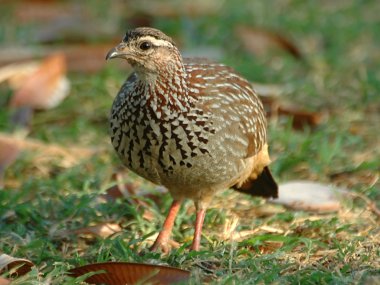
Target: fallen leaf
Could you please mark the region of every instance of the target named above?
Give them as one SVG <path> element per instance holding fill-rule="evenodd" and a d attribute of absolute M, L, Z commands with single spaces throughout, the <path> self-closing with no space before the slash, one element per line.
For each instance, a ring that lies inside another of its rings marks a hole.
<path fill-rule="evenodd" d="M 122 231 L 122 229 L 119 224 L 111 223 L 104 223 L 100 224 L 88 227 L 78 229 L 69 231 L 79 235 L 84 234 L 92 235 L 104 238 L 106 238 L 114 234 Z"/>
<path fill-rule="evenodd" d="M 0 254 L 0 274 L 2 274 L 6 272 L 11 276 L 15 275 L 17 276 L 21 276 L 29 272 L 34 265 L 32 262 L 26 259 L 18 258 L 13 257 L 6 254 Z"/>
<path fill-rule="evenodd" d="M 247 51 L 255 55 L 260 56 L 267 54 L 270 50 L 277 49 L 284 50 L 295 58 L 298 59 L 302 59 L 303 57 L 298 47 L 287 38 L 280 34 L 276 32 L 271 31 L 261 28 L 255 28 L 247 26 L 242 25 L 238 25 L 235 29 L 235 33 Z"/>
<path fill-rule="evenodd" d="M 134 183 L 126 182 L 128 179 L 127 172 L 124 170 L 117 172 L 113 174 L 113 178 L 117 181 L 116 185 L 112 186 L 106 190 L 106 193 L 101 195 L 101 198 L 109 202 L 119 198 L 124 198 L 130 203 L 142 208 L 143 212 L 142 214 L 143 218 L 149 221 L 154 221 L 154 216 L 153 212 L 149 210 L 151 206 L 144 200 L 147 198 L 152 200 L 159 205 L 161 201 L 161 195 L 167 193 L 166 188 L 160 187 L 156 187 L 155 192 L 149 191 L 145 191 L 138 182 L 132 182 Z M 145 199 L 140 199 L 139 197 L 143 197 Z"/>
<path fill-rule="evenodd" d="M 107 189 L 105 194 L 101 195 L 101 197 L 108 201 L 117 200 L 115 199 L 122 198 L 128 198 L 132 195 L 136 195 L 136 191 L 140 186 L 141 185 L 137 182 L 129 183 L 124 182 L 128 180 L 127 171 L 123 169 L 120 170 L 112 174 L 112 180 L 116 180 L 117 183 L 113 186 Z"/>
<path fill-rule="evenodd" d="M 56 106 L 69 94 L 70 84 L 66 76 L 66 60 L 64 54 L 56 54 L 48 57 L 42 62 L 38 69 L 27 77 L 24 82 L 12 97 L 10 104 L 13 107 L 21 107 L 26 106 L 35 109 L 50 109 Z"/>
<path fill-rule="evenodd" d="M 187 282 L 190 277 L 190 272 L 180 269 L 172 267 L 147 264 L 122 262 L 107 262 L 103 263 L 91 264 L 72 269 L 69 271 L 72 276 L 77 277 L 92 272 L 99 272 L 85 279 L 85 281 L 92 284 L 106 284 L 110 285 L 131 284 L 152 284 L 157 285 L 161 284 L 163 285 L 181 283 Z"/>
<path fill-rule="evenodd" d="M 316 112 L 306 111 L 293 106 L 282 106 L 280 105 L 277 110 L 277 115 L 280 116 L 287 116 L 292 118 L 292 122 L 294 130 L 295 129 L 301 129 L 301 130 L 307 126 L 310 127 L 315 127 L 319 125 L 326 120 L 326 114 L 322 112 Z"/>
<path fill-rule="evenodd" d="M 339 194 L 345 193 L 346 190 L 329 185 L 308 181 L 292 181 L 279 185 L 279 198 L 270 202 L 280 204 L 295 210 L 300 210 L 316 212 L 329 212 L 338 211 L 341 207 L 341 202 L 339 198 Z"/>
<path fill-rule="evenodd" d="M 278 241 L 271 241 L 267 240 L 269 241 L 264 241 L 263 244 L 258 246 L 258 248 L 261 254 L 267 254 L 271 253 L 275 251 L 283 246 L 284 242 Z"/>
<path fill-rule="evenodd" d="M 321 124 L 327 120 L 327 113 L 320 111 L 307 111 L 303 109 L 299 106 L 295 106 L 291 104 L 284 102 L 285 100 L 280 96 L 283 94 L 289 92 L 289 87 L 273 84 L 265 84 L 256 82 L 252 82 L 252 88 L 256 91 L 262 102 L 266 111 L 267 117 L 291 117 L 292 119 L 293 128 L 297 130 L 301 130 L 307 127 L 313 128 Z"/>

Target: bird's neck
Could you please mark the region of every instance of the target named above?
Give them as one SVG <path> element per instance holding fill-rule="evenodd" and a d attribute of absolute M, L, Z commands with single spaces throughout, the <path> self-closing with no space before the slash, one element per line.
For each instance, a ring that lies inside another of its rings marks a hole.
<path fill-rule="evenodd" d="M 182 60 L 176 60 L 162 67 L 158 73 L 137 73 L 140 82 L 139 83 L 143 90 L 144 90 L 143 95 L 145 98 L 147 106 L 156 112 L 158 116 L 165 117 L 170 117 L 176 113 L 185 112 L 189 110 L 193 103 L 194 99 L 189 96 L 189 90 L 187 82 L 187 74 L 182 62 Z"/>

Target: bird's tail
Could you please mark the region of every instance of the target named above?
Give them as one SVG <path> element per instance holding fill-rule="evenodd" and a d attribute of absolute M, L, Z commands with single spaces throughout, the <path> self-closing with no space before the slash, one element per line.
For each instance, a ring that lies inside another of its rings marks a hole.
<path fill-rule="evenodd" d="M 268 167 L 265 167 L 259 176 L 255 179 L 249 179 L 245 182 L 239 187 L 235 184 L 232 188 L 240 192 L 254 196 L 259 196 L 267 198 L 278 198 L 278 186 L 273 177 Z"/>

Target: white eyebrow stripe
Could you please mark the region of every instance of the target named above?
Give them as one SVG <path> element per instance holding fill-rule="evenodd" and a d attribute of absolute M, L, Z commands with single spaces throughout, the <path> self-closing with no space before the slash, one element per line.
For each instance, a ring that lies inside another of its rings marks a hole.
<path fill-rule="evenodd" d="M 150 36 L 145 36 L 140 38 L 140 41 L 145 41 L 143 40 L 150 41 L 153 45 L 158 46 L 162 46 L 173 47 L 172 43 L 169 42 L 165 40 L 158 39 L 154 37 Z"/>

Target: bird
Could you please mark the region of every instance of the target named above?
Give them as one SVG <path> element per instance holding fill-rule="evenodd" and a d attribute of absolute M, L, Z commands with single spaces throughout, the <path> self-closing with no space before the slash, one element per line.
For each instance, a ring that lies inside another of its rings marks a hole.
<path fill-rule="evenodd" d="M 271 198 L 278 198 L 278 187 L 269 169 L 270 159 L 268 151 L 266 116 L 262 103 L 248 81 L 228 66 L 201 58 L 183 58 L 173 39 L 160 30 L 149 27 L 138 27 L 127 31 L 121 42 L 107 53 L 106 60 L 117 58 L 125 59 L 133 69 L 113 101 L 110 116 L 110 134 L 112 144 L 122 162 L 128 169 L 153 183 L 167 188 L 173 199 L 163 226 L 150 250 L 168 252 L 168 245 L 175 219 L 184 200 L 189 199 L 194 202 L 196 211 L 194 234 L 190 250 L 199 251 L 203 224 L 207 209 L 216 193 L 230 188 L 250 195 Z"/>

